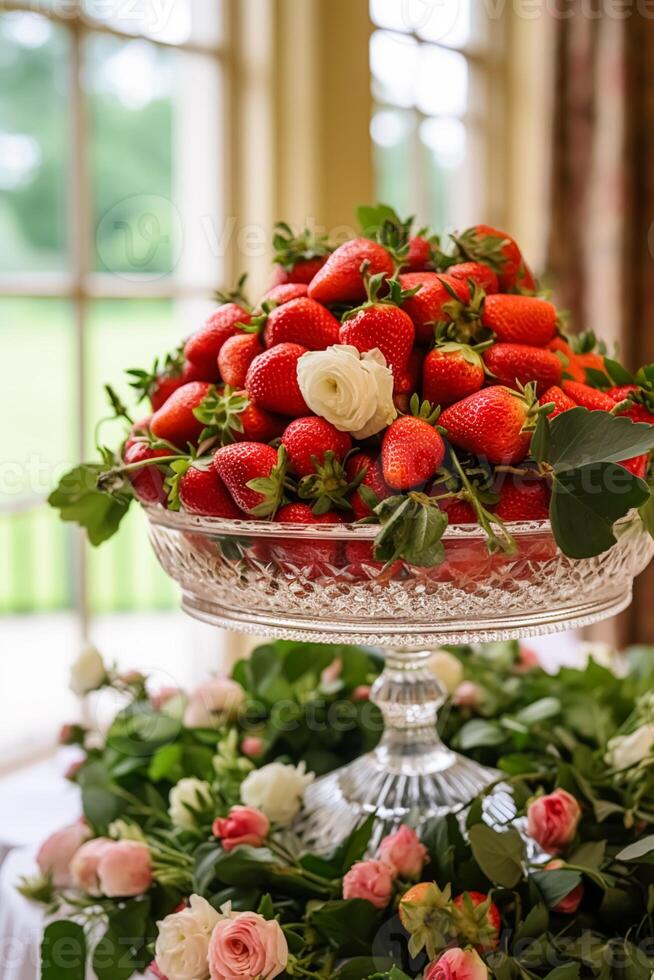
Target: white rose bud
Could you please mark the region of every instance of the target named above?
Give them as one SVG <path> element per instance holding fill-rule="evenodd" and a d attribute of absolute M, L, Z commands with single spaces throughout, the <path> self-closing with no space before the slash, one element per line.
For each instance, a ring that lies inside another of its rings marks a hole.
<path fill-rule="evenodd" d="M 642 726 L 630 735 L 617 736 L 610 740 L 607 747 L 606 761 L 612 767 L 618 769 L 625 769 L 637 765 L 649 756 L 654 748 L 654 724 L 650 723 Z"/>
<path fill-rule="evenodd" d="M 193 894 L 190 898 L 190 907 L 171 914 L 157 923 L 158 933 L 155 948 L 155 958 L 158 969 L 162 975 L 177 980 L 208 980 L 210 973 L 208 961 L 208 951 L 211 934 L 220 917 L 219 913 L 203 898 Z"/>
<path fill-rule="evenodd" d="M 205 781 L 192 777 L 181 779 L 169 792 L 169 815 L 174 826 L 180 829 L 194 831 L 197 826 L 196 817 L 194 811 L 202 811 L 210 807 L 213 800 L 210 785 Z"/>
<path fill-rule="evenodd" d="M 355 347 L 346 345 L 334 345 L 324 350 L 307 352 L 300 358 L 297 368 L 298 383 L 305 401 L 311 410 L 331 423 L 338 429 L 352 434 L 356 439 L 365 439 L 387 427 L 398 415 L 393 402 L 393 376 L 382 353 L 377 348 L 362 354 Z"/>
<path fill-rule="evenodd" d="M 446 651 L 439 651 L 430 658 L 429 665 L 440 684 L 445 694 L 452 695 L 463 681 L 464 675 L 463 667 L 459 659 Z"/>
<path fill-rule="evenodd" d="M 81 652 L 79 656 L 71 668 L 69 685 L 74 694 L 81 697 L 102 686 L 107 678 L 107 672 L 100 653 L 94 647 L 89 647 Z"/>
<path fill-rule="evenodd" d="M 305 763 L 301 762 L 298 767 L 275 762 L 250 773 L 241 785 L 241 800 L 246 805 L 261 810 L 272 823 L 285 826 L 290 825 L 300 811 L 305 791 L 314 779 L 314 773 L 306 773 Z"/>

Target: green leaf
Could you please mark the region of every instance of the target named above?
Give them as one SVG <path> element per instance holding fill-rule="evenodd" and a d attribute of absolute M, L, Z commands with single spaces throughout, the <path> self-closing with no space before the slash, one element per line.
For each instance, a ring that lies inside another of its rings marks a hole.
<path fill-rule="evenodd" d="M 369 955 L 371 941 L 378 925 L 379 913 L 372 904 L 362 899 L 328 901 L 309 913 L 308 920 L 309 925 L 316 929 L 320 936 L 342 955 Z"/>
<path fill-rule="evenodd" d="M 392 961 L 368 956 L 360 956 L 345 961 L 331 973 L 332 980 L 366 980 L 373 975 L 380 976 L 380 971 L 385 971 L 392 968 L 394 980 L 410 980 L 406 975 L 392 966 Z"/>
<path fill-rule="evenodd" d="M 84 930 L 80 924 L 66 920 L 61 920 L 52 923 L 46 927 L 41 945 L 41 980 L 84 980 L 86 973 L 86 943 Z"/>
<path fill-rule="evenodd" d="M 546 975 L 545 980 L 578 980 L 580 975 L 581 965 L 573 962 L 556 967 Z"/>
<path fill-rule="evenodd" d="M 550 516 L 555 537 L 562 551 L 570 557 L 579 559 L 593 557 L 611 548 L 617 541 L 612 529 L 616 521 L 644 503 L 649 497 L 648 485 L 615 463 L 605 462 L 559 472 L 553 481 Z"/>
<path fill-rule="evenodd" d="M 566 869 L 534 871 L 530 877 L 535 883 L 548 907 L 553 908 L 580 884 L 582 879 L 580 872 Z"/>
<path fill-rule="evenodd" d="M 469 833 L 473 854 L 477 863 L 485 875 L 494 883 L 506 888 L 514 888 L 523 876 L 523 865 L 524 843 L 518 831 L 512 828 L 504 832 L 497 832 L 485 824 L 478 824 L 470 828 Z"/>
<path fill-rule="evenodd" d="M 643 423 L 635 423 L 626 416 L 615 417 L 604 411 L 592 411 L 579 407 L 561 414 L 549 422 L 550 430 L 549 447 L 536 446 L 544 455 L 536 455 L 537 461 L 549 463 L 557 474 L 594 463 L 623 461 L 650 451 L 654 446 L 654 427 Z"/>
<path fill-rule="evenodd" d="M 149 937 L 147 932 L 150 903 L 148 899 L 138 899 L 112 909 L 109 915 L 109 927 L 93 952 L 93 968 L 98 980 L 128 980 L 135 972 L 143 970 L 151 960 L 146 948 Z"/>
<path fill-rule="evenodd" d="M 535 459 L 540 461 L 548 459 L 550 450 L 552 435 L 549 417 L 540 412 L 531 442 L 531 453 Z"/>
<path fill-rule="evenodd" d="M 634 861 L 639 861 L 648 856 L 654 852 L 654 835 L 649 835 L 621 850 L 616 856 L 616 860 L 629 862 Z"/>
<path fill-rule="evenodd" d="M 350 836 L 345 845 L 341 868 L 341 874 L 345 874 L 351 868 L 354 863 L 362 858 L 366 851 L 374 828 L 375 818 L 375 814 L 371 814 L 364 820 L 363 820 Z"/>
<path fill-rule="evenodd" d="M 634 377 L 624 366 L 612 358 L 604 357 L 604 364 L 607 372 L 614 386 L 622 387 L 634 384 Z"/>
<path fill-rule="evenodd" d="M 473 719 L 465 724 L 459 732 L 456 741 L 459 748 L 464 751 L 483 746 L 498 746 L 507 740 L 507 736 L 496 722 L 482 719 Z"/>
<path fill-rule="evenodd" d="M 393 208 L 383 204 L 379 204 L 375 206 L 367 205 L 360 205 L 357 209 L 356 213 L 358 222 L 363 236 L 374 238 L 386 221 L 399 226 L 403 223 Z"/>
<path fill-rule="evenodd" d="M 534 906 L 529 912 L 526 917 L 516 930 L 515 941 L 518 942 L 526 939 L 537 938 L 547 931 L 549 923 L 549 913 L 545 905 L 540 904 Z"/>
<path fill-rule="evenodd" d="M 534 725 L 557 716 L 561 711 L 561 704 L 557 697 L 545 697 L 533 702 L 521 710 L 515 715 L 515 719 L 519 722 L 527 726 Z"/>
<path fill-rule="evenodd" d="M 148 768 L 148 778 L 153 782 L 158 782 L 165 779 L 175 783 L 184 776 L 181 764 L 183 750 L 183 746 L 179 743 L 172 743 L 161 747 L 155 753 Z"/>
<path fill-rule="evenodd" d="M 651 536 L 654 537 L 654 494 L 650 487 L 650 494 L 648 499 L 641 507 L 639 513 L 645 527 Z"/>
<path fill-rule="evenodd" d="M 62 521 L 76 523 L 85 529 L 90 543 L 95 547 L 113 536 L 127 512 L 133 498 L 131 493 L 119 492 L 111 494 L 96 489 L 98 477 L 108 468 L 102 464 L 82 464 L 64 475 L 58 486 L 49 496 L 48 503 L 59 512 Z"/>
<path fill-rule="evenodd" d="M 391 562 L 401 558 L 413 565 L 424 567 L 431 567 L 443 561 L 445 553 L 441 538 L 447 526 L 447 515 L 427 502 L 422 502 L 412 496 L 395 496 L 382 502 L 375 510 L 383 527 L 375 539 L 374 554 L 377 560 Z"/>
<path fill-rule="evenodd" d="M 116 788 L 106 767 L 103 762 L 94 762 L 84 766 L 79 775 L 77 781 L 81 789 L 83 809 L 85 817 L 93 825 L 100 828 L 105 828 L 122 814 L 125 805 L 116 794 Z"/>

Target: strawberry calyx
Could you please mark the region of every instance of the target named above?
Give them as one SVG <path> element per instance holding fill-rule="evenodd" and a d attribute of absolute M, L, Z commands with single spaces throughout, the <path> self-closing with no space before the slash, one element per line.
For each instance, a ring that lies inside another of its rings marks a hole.
<path fill-rule="evenodd" d="M 498 917 L 497 909 L 489 895 L 482 901 L 475 903 L 472 896 L 469 892 L 465 892 L 453 902 L 453 914 L 456 928 L 459 936 L 478 949 L 482 951 L 492 950 L 497 944 L 498 938 L 498 924 L 493 921 L 494 915 Z"/>
<path fill-rule="evenodd" d="M 503 272 L 506 261 L 505 248 L 511 245 L 511 241 L 507 238 L 499 235 L 481 234 L 473 227 L 458 235 L 454 234 L 450 236 L 459 252 L 466 260 L 482 262 L 487 265 L 498 275 Z"/>
<path fill-rule="evenodd" d="M 436 324 L 436 342 L 443 340 L 449 340 L 468 343 L 472 340 L 484 342 L 493 338 L 492 333 L 486 328 L 481 326 L 481 322 L 486 296 L 485 292 L 479 284 L 470 279 L 466 280 L 470 291 L 470 299 L 465 301 L 460 298 L 450 283 L 441 277 L 440 282 L 452 299 L 443 305 L 443 310 L 447 315 L 449 319 Z"/>
<path fill-rule="evenodd" d="M 297 263 L 328 256 L 334 250 L 329 243 L 327 235 L 312 234 L 310 230 L 306 228 L 296 235 L 286 222 L 277 222 L 273 233 L 274 262 L 288 272 L 292 272 Z"/>
<path fill-rule="evenodd" d="M 493 346 L 494 341 L 491 339 L 475 344 L 469 344 L 464 342 L 443 340 L 436 343 L 434 349 L 445 354 L 461 354 L 464 360 L 471 365 L 484 368 L 484 362 L 480 355 L 484 351 Z"/>
<path fill-rule="evenodd" d="M 163 378 L 177 378 L 181 376 L 184 365 L 184 345 L 182 344 L 172 352 L 168 353 L 162 361 L 156 358 L 150 371 L 139 369 L 129 369 L 125 372 L 134 380 L 129 381 L 129 386 L 137 393 L 139 402 L 146 398 L 151 398 L 156 391 L 157 386 Z"/>
<path fill-rule="evenodd" d="M 280 507 L 287 502 L 286 490 L 295 491 L 295 485 L 288 475 L 287 470 L 288 461 L 285 447 L 281 444 L 278 449 L 277 462 L 268 475 L 251 480 L 246 484 L 247 488 L 259 494 L 263 497 L 262 501 L 250 510 L 251 515 L 267 519 L 272 519 Z"/>
<path fill-rule="evenodd" d="M 504 522 L 498 517 L 487 509 L 487 505 L 496 504 L 499 500 L 499 496 L 493 492 L 475 485 L 469 477 L 453 449 L 451 449 L 451 457 L 454 468 L 461 485 L 460 499 L 470 504 L 474 511 L 479 524 L 487 536 L 487 547 L 490 555 L 501 551 L 508 555 L 516 554 L 517 550 L 517 545 L 514 538 L 508 531 Z"/>
<path fill-rule="evenodd" d="M 350 319 L 363 310 L 378 306 L 394 306 L 401 307 L 404 302 L 415 295 L 422 288 L 420 284 L 409 289 L 403 289 L 398 279 L 388 276 L 386 272 L 382 272 L 371 276 L 368 271 L 370 264 L 366 259 L 361 266 L 361 270 L 367 295 L 367 300 L 358 306 L 345 312 L 342 318 L 343 323 Z M 383 295 L 379 294 L 384 290 Z"/>
<path fill-rule="evenodd" d="M 248 397 L 241 393 L 236 393 L 226 386 L 222 392 L 213 385 L 202 401 L 193 411 L 194 416 L 205 425 L 199 437 L 198 455 L 202 455 L 211 446 L 218 443 L 222 446 L 235 442 L 235 435 L 244 431 L 243 423 L 240 416 L 250 403 Z"/>
<path fill-rule="evenodd" d="M 344 510 L 352 510 L 348 497 L 359 488 L 367 473 L 367 469 L 361 469 L 352 480 L 348 480 L 345 468 L 345 461 L 341 461 L 332 450 L 328 450 L 324 455 L 322 462 L 312 455 L 315 472 L 307 475 L 302 478 L 298 486 L 298 495 L 301 499 L 315 501 L 312 507 L 314 514 L 320 515 L 325 513 L 334 507 Z"/>
<path fill-rule="evenodd" d="M 232 290 L 219 290 L 214 293 L 214 299 L 222 304 L 234 303 L 242 306 L 249 311 L 252 307 L 250 302 L 245 292 L 245 285 L 249 274 L 245 273 L 240 276 L 237 282 L 236 287 Z"/>
<path fill-rule="evenodd" d="M 426 399 L 421 401 L 419 396 L 416 391 L 412 396 L 409 403 L 409 414 L 413 417 L 420 419 L 434 426 L 441 413 L 441 405 L 434 405 Z"/>

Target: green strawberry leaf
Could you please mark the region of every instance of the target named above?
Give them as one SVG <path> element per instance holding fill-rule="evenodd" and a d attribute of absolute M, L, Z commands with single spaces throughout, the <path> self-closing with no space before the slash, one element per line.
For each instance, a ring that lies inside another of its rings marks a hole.
<path fill-rule="evenodd" d="M 49 496 L 48 504 L 59 511 L 61 520 L 76 523 L 85 529 L 91 545 L 97 546 L 113 536 L 127 512 L 133 498 L 131 492 L 119 489 L 111 493 L 100 491 L 97 487 L 98 479 L 108 468 L 102 464 L 82 464 L 64 475 L 58 486 Z"/>
<path fill-rule="evenodd" d="M 374 239 L 386 221 L 401 228 L 403 224 L 396 211 L 391 207 L 383 204 L 379 204 L 375 206 L 367 205 L 362 205 L 357 208 L 357 219 L 363 236 Z"/>
<path fill-rule="evenodd" d="M 431 567 L 443 562 L 445 555 L 441 538 L 447 526 L 447 515 L 435 506 L 430 506 L 410 495 L 406 497 L 396 496 L 383 501 L 375 510 L 382 527 L 375 540 L 374 547 L 374 555 L 376 559 L 389 563 L 401 558 L 411 564 L 422 567 Z"/>
<path fill-rule="evenodd" d="M 540 434 L 532 445 L 532 451 L 537 461 L 547 463 L 558 473 L 601 462 L 620 462 L 650 451 L 654 446 L 654 427 L 643 423 L 635 423 L 626 416 L 614 416 L 604 411 L 592 411 L 579 407 L 565 412 L 546 422 L 550 429 L 549 439 Z"/>
<path fill-rule="evenodd" d="M 606 371 L 614 385 L 619 386 L 634 385 L 634 379 L 631 373 L 622 365 L 617 361 L 605 356 L 604 361 Z"/>
<path fill-rule="evenodd" d="M 640 507 L 640 516 L 644 525 L 652 537 L 654 538 L 654 493 L 650 486 L 650 494 L 648 500 Z"/>
<path fill-rule="evenodd" d="M 561 549 L 567 556 L 580 559 L 593 557 L 611 548 L 616 542 L 613 526 L 617 520 L 628 514 L 631 509 L 640 507 L 648 500 L 650 493 L 647 484 L 616 463 L 602 462 L 556 473 L 552 486 L 550 517 L 555 538 Z"/>

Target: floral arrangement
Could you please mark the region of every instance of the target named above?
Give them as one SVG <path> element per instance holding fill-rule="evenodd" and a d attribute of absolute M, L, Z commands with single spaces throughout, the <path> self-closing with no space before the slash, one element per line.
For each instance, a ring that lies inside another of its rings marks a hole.
<path fill-rule="evenodd" d="M 277 228 L 274 282 L 256 304 L 246 298 L 242 279 L 235 292 L 220 295 L 215 313 L 174 352 L 156 358 L 153 368 L 128 371 L 132 389 L 150 404 L 144 419 L 108 388 L 113 415 L 124 423 L 125 435 L 119 447 L 99 446 L 100 462 L 81 465 L 65 476 L 49 500 L 65 520 L 81 523 L 94 545 L 112 536 L 133 500 L 211 518 L 301 525 L 378 524 L 376 541 L 288 540 L 255 545 L 257 559 L 309 570 L 309 576 L 344 572 L 353 579 L 406 573 L 406 566 L 438 567 L 435 582 L 462 576 L 458 564 L 448 569 L 442 539 L 448 525 L 478 524 L 486 534 L 489 555 L 499 563 L 519 550 L 510 523 L 550 520 L 556 544 L 571 558 L 588 558 L 606 551 L 616 542 L 615 523 L 638 510 L 647 528 L 654 529 L 654 501 L 648 481 L 654 438 L 654 365 L 632 374 L 591 334 L 567 335 L 563 317 L 540 288 L 515 240 L 501 230 L 479 224 L 443 242 L 427 229 L 416 230 L 387 206 L 359 208 L 360 235 L 339 245 L 304 233 L 296 238 L 286 224 Z M 551 557 L 549 532 L 545 541 L 532 542 L 528 559 L 537 565 Z M 483 557 L 476 553 L 470 564 L 478 569 Z"/>
<path fill-rule="evenodd" d="M 81 790 L 84 818 L 47 839 L 38 853 L 39 876 L 20 885 L 23 893 L 44 905 L 49 916 L 42 947 L 42 978 L 83 980 L 87 958 L 99 980 L 122 980 L 141 970 L 168 980 L 265 980 L 276 977 L 338 978 L 342 980 L 512 980 L 625 977 L 649 980 L 654 968 L 654 659 L 651 648 L 635 648 L 620 656 L 599 649 L 582 669 L 564 668 L 550 677 L 531 652 L 515 643 L 439 652 L 431 665 L 450 696 L 441 724 L 445 735 L 472 757 L 495 766 L 514 813 L 503 825 L 484 820 L 485 793 L 460 812 L 400 827 L 371 846 L 372 818 L 363 821 L 346 841 L 327 854 L 303 853 L 292 830 L 307 787 L 317 772 L 326 772 L 375 744 L 382 728 L 378 712 L 367 696 L 382 665 L 365 649 L 281 643 L 262 645 L 228 677 L 212 679 L 190 694 L 172 689 L 153 691 L 145 676 L 109 669 L 95 651 L 87 651 L 73 668 L 73 688 L 81 695 L 108 685 L 121 692 L 125 702 L 101 741 L 78 724 L 65 726 L 61 741 L 81 746 L 80 760 L 68 774 Z"/>

